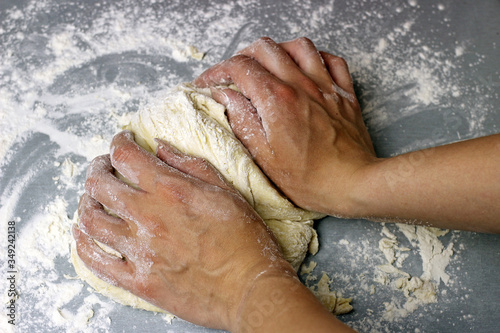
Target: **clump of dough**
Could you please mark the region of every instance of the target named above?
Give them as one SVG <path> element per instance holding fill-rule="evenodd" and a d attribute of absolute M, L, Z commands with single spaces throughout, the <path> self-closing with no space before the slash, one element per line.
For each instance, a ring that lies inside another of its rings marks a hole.
<path fill-rule="evenodd" d="M 156 138 L 166 141 L 179 150 L 187 154 L 203 158 L 212 164 L 233 187 L 238 190 L 263 219 L 276 238 L 283 252 L 285 259 L 291 263 L 295 270 L 298 270 L 307 253 L 315 254 L 318 250 L 318 237 L 313 225 L 314 219 L 323 218 L 323 214 L 304 210 L 295 206 L 277 190 L 256 164 L 250 154 L 233 133 L 226 117 L 225 107 L 211 98 L 210 89 L 197 89 L 186 83 L 174 88 L 136 113 L 124 128 L 134 132 L 136 142 L 151 153 L 155 152 L 157 147 Z M 165 312 L 124 290 L 113 286 L 98 278 L 83 264 L 73 248 L 72 260 L 79 276 L 86 281 L 99 292 L 112 298 L 123 304 L 159 312 Z M 324 276 L 313 291 L 324 305 L 335 314 L 345 313 L 353 309 L 349 304 L 350 299 L 337 298 L 335 292 L 330 291 L 328 285 L 329 279 Z"/>
<path fill-rule="evenodd" d="M 313 227 L 313 219 L 322 218 L 323 214 L 304 210 L 295 206 L 277 190 L 256 164 L 247 150 L 233 133 L 226 116 L 225 107 L 212 99 L 209 89 L 197 89 L 186 82 L 174 88 L 162 97 L 137 112 L 125 128 L 134 132 L 137 143 L 153 154 L 158 146 L 154 138 L 165 140 L 179 150 L 187 154 L 203 158 L 212 164 L 233 187 L 238 190 L 263 219 L 276 237 L 283 251 L 285 257 L 297 271 L 307 252 L 316 253 L 318 249 L 316 232 Z"/>
<path fill-rule="evenodd" d="M 353 308 L 350 303 L 353 300 L 350 298 L 344 298 L 339 296 L 336 291 L 330 290 L 330 284 L 332 281 L 325 272 L 315 286 L 309 287 L 321 303 L 331 312 L 336 315 L 344 314 L 350 312 Z"/>

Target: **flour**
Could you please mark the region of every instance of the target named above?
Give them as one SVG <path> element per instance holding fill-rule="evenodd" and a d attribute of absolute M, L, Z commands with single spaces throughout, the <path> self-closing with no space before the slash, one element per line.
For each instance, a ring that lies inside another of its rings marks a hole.
<path fill-rule="evenodd" d="M 70 224 L 83 189 L 86 167 L 95 156 L 108 153 L 111 138 L 138 108 L 156 92 L 191 79 L 214 63 L 228 57 L 260 36 L 268 35 L 281 41 L 304 35 L 312 38 L 319 48 L 346 57 L 359 89 L 364 118 L 385 157 L 450 141 L 489 134 L 486 128 L 497 97 L 494 84 L 464 82 L 468 72 L 459 71 L 469 67 L 472 74 L 485 60 L 485 56 L 474 53 L 474 41 L 449 45 L 440 44 L 432 35 L 423 35 L 417 28 L 424 14 L 418 1 L 392 3 L 384 1 L 367 12 L 368 1 L 346 3 L 343 8 L 336 2 L 270 2 L 264 7 L 254 0 L 201 2 L 187 8 L 178 0 L 161 3 L 154 1 L 124 1 L 119 3 L 38 1 L 28 0 L 17 6 L 2 6 L 0 26 L 0 147 L 0 239 L 5 240 L 7 220 L 17 221 L 19 313 L 17 331 L 97 332 L 121 329 L 116 323 L 130 310 L 99 296 L 77 279 L 69 263 Z M 451 252 L 460 240 L 444 242 L 450 237 L 424 229 L 388 227 L 372 244 L 369 239 L 342 239 L 339 244 L 343 250 L 354 254 L 329 270 L 337 289 L 350 296 L 361 290 L 355 301 L 359 304 L 365 301 L 364 294 L 379 297 L 387 285 L 395 289 L 382 313 L 376 309 L 351 325 L 366 332 L 381 326 L 382 319 L 397 321 L 412 311 L 425 309 L 427 303 L 418 301 L 434 292 L 439 303 L 443 287 L 454 287 Z M 385 148 L 383 134 L 386 128 L 401 126 L 423 111 L 443 116 L 436 126 L 447 134 L 418 138 L 401 146 Z M 454 30 L 446 18 L 448 5 L 436 3 L 435 21 L 440 23 L 437 33 L 454 35 Z M 134 313 L 149 326 L 165 330 L 163 318 Z M 422 258 L 422 272 L 410 271 L 406 265 L 414 257 Z M 341 269 L 358 269 L 360 265 L 367 267 L 356 278 Z M 375 278 L 372 271 L 382 263 L 387 271 Z M 387 24 L 387 18 L 398 14 L 399 23 Z M 0 329 L 5 330 L 6 317 L 0 312 Z M 381 238 L 383 253 L 375 254 Z M 1 246 L 0 258 L 6 258 L 6 248 Z M 0 287 L 5 291 L 5 282 L 2 277 Z M 465 314 L 461 320 L 473 320 Z"/>
<path fill-rule="evenodd" d="M 445 272 L 453 252 L 453 241 L 445 247 L 439 239 L 450 231 L 440 229 L 402 224 L 396 224 L 397 228 L 401 231 L 413 247 L 418 247 L 418 252 L 421 257 L 423 272 L 419 278 L 393 266 L 397 258 L 405 258 L 401 261 L 398 260 L 396 265 L 402 268 L 402 263 L 409 255 L 400 253 L 412 250 L 405 247 L 401 248 L 396 236 L 384 225 L 381 233 L 386 237 L 379 240 L 379 248 L 387 259 L 387 264 L 378 266 L 379 272 L 376 282 L 386 285 L 390 284 L 395 288 L 402 291 L 407 301 L 402 305 L 397 305 L 398 301 L 384 303 L 386 310 L 383 317 L 384 320 L 391 321 L 406 317 L 420 307 L 426 304 L 437 302 L 437 290 L 441 281 L 447 285 L 451 277 Z"/>
<path fill-rule="evenodd" d="M 66 158 L 62 164 L 61 167 L 62 171 L 62 175 L 69 179 L 73 177 L 78 174 L 78 168 L 76 164 L 72 162 L 70 158 Z"/>
<path fill-rule="evenodd" d="M 54 201 L 45 207 L 45 211 L 37 216 L 33 217 L 33 221 L 28 228 L 23 228 L 19 234 L 16 245 L 19 276 L 18 290 L 20 295 L 18 300 L 19 316 L 25 319 L 17 324 L 20 333 L 28 324 L 48 329 L 65 328 L 67 332 L 80 332 L 84 330 L 91 330 L 97 327 L 106 328 L 102 314 L 109 306 L 96 299 L 86 299 L 81 307 L 73 312 L 69 304 L 77 295 L 81 294 L 84 284 L 77 280 L 66 279 L 59 274 L 60 259 L 67 260 L 69 253 L 68 242 L 71 242 L 70 227 L 72 223 L 66 212 L 67 204 L 64 199 L 56 197 Z M 94 316 L 93 307 L 97 304 L 102 305 L 94 321 L 89 325 L 88 320 Z M 31 299 L 38 300 L 35 304 L 28 305 Z"/>

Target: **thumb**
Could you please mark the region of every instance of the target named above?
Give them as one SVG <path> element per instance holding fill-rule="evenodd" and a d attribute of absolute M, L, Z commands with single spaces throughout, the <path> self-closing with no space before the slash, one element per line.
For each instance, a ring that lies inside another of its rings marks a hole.
<path fill-rule="evenodd" d="M 210 184 L 226 190 L 235 191 L 226 181 L 220 173 L 216 170 L 214 166 L 204 159 L 202 158 L 189 155 L 183 153 L 165 141 L 159 139 L 155 139 L 158 145 L 156 154 L 158 158 L 170 166 L 184 173 Z"/>

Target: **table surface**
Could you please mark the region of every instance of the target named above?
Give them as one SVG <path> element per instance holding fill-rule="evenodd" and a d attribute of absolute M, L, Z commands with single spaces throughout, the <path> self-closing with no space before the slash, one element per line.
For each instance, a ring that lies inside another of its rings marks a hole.
<path fill-rule="evenodd" d="M 67 203 L 66 214 L 72 217 L 82 191 L 86 168 L 98 146 L 105 147 L 118 128 L 120 116 L 134 111 L 156 92 L 193 78 L 202 71 L 261 36 L 269 36 L 279 41 L 307 35 L 321 49 L 345 57 L 350 66 L 365 120 L 379 156 L 387 156 L 500 132 L 500 102 L 500 1 L 425 1 L 421 0 L 399 1 L 288 1 L 170 1 L 166 3 L 151 1 L 4 1 L 0 1 L 1 84 L 0 126 L 7 129 L 6 153 L 0 168 L 1 220 L 18 220 L 20 243 L 25 229 L 31 228 L 49 204 L 61 198 Z M 379 331 L 398 332 L 495 332 L 500 318 L 500 236 L 454 231 L 440 238 L 445 247 L 453 242 L 454 253 L 446 270 L 451 278 L 450 283 L 438 285 L 438 302 L 421 306 L 405 318 L 391 322 L 384 319 L 384 302 L 404 304 L 404 295 L 392 287 L 373 283 L 378 268 L 386 260 L 378 248 L 382 228 L 380 224 L 362 220 L 346 220 L 329 217 L 316 223 L 320 241 L 320 253 L 305 260 L 319 263 L 312 275 L 320 276 L 323 271 L 333 277 L 332 288 L 353 299 L 354 311 L 339 318 L 363 332 Z M 134 332 L 138 331 L 199 332 L 212 331 L 175 319 L 170 326 L 160 316 L 116 304 L 99 295 L 93 306 L 94 316 L 79 331 Z M 21 271 L 18 283 L 20 294 L 18 332 L 67 332 L 70 324 L 53 320 L 52 311 L 64 309 L 76 314 L 92 291 L 85 288 L 64 303 L 50 304 L 39 287 L 28 283 L 36 277 Z M 64 278 L 75 274 L 68 261 L 67 248 L 64 244 L 63 255 L 54 258 L 54 267 L 38 273 L 51 281 L 46 287 L 64 288 L 67 283 L 81 283 Z M 394 225 L 387 225 L 403 246 L 410 247 L 409 257 L 402 269 L 418 277 L 422 272 L 419 251 L 407 241 Z M 68 158 L 76 165 L 70 181 L 64 182 L 60 164 Z M 181 53 L 189 45 L 195 46 L 206 55 L 200 62 Z M 81 141 L 96 143 L 91 150 L 81 145 Z M 366 284 L 375 286 L 375 294 L 368 293 Z M 19 262 L 20 268 L 37 262 Z"/>

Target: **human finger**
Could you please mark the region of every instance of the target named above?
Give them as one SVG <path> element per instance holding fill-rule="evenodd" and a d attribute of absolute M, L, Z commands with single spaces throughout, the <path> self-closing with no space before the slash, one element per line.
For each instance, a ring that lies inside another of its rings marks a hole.
<path fill-rule="evenodd" d="M 267 90 L 268 87 L 282 83 L 278 78 L 273 75 L 254 59 L 244 55 L 236 55 L 213 66 L 204 72 L 192 82 L 196 86 L 202 88 L 218 86 L 227 86 L 233 83 L 236 85 L 243 95 L 252 100 L 253 104 L 260 95 L 262 100 L 266 100 L 263 95 L 270 96 L 272 92 Z"/>
<path fill-rule="evenodd" d="M 296 81 L 298 77 L 303 77 L 304 75 L 298 66 L 284 48 L 282 47 L 269 37 L 262 37 L 250 45 L 235 54 L 244 55 L 254 59 L 260 63 L 265 69 L 274 75 L 279 79 L 285 82 L 292 82 Z"/>
<path fill-rule="evenodd" d="M 78 223 L 80 230 L 84 232 L 92 238 L 111 247 L 121 253 L 126 253 L 126 245 L 131 235 L 131 232 L 129 224 L 123 220 L 117 217 L 111 215 L 106 212 L 101 204 L 84 192 L 81 198 L 78 208 L 78 214 L 79 218 Z"/>
<path fill-rule="evenodd" d="M 298 66 L 308 77 L 314 81 L 323 92 L 331 93 L 333 89 L 333 80 L 327 69 L 323 59 L 320 53 L 316 48 L 313 42 L 309 38 L 301 37 L 294 40 L 280 43 L 279 44 L 290 56 Z"/>
<path fill-rule="evenodd" d="M 273 132 L 276 132 L 280 127 L 282 112 L 277 113 L 274 105 L 283 104 L 283 101 L 290 102 L 295 96 L 296 92 L 294 88 L 286 84 L 269 72 L 259 63 L 255 60 L 244 55 L 237 55 L 212 67 L 202 74 L 193 82 L 196 86 L 201 87 L 226 86 L 231 83 L 235 84 L 241 92 L 241 94 L 247 98 L 258 112 L 267 138 L 271 135 L 268 131 L 268 123 L 276 123 L 277 126 L 273 126 Z M 287 109 L 283 107 L 283 112 Z"/>
<path fill-rule="evenodd" d="M 130 221 L 135 221 L 131 209 L 136 203 L 138 198 L 144 194 L 143 190 L 138 190 L 116 178 L 109 155 L 102 155 L 94 159 L 89 166 L 85 186 L 86 193 L 121 218 Z"/>
<path fill-rule="evenodd" d="M 110 149 L 110 155 L 112 166 L 120 172 L 124 177 L 137 186 L 147 192 L 154 190 L 155 186 L 156 175 L 158 172 L 167 173 L 171 173 L 172 169 L 156 157 L 145 150 L 135 142 L 133 133 L 130 131 L 122 131 L 113 137 Z M 155 169 L 155 172 L 150 171 Z"/>
<path fill-rule="evenodd" d="M 220 87 L 211 89 L 212 97 L 218 102 L 226 106 L 228 120 L 235 135 L 251 153 L 256 160 L 260 160 L 262 153 L 270 153 L 270 148 L 266 136 L 265 130 L 258 113 L 251 101 L 241 94 L 233 89 Z"/>
<path fill-rule="evenodd" d="M 76 248 L 78 256 L 83 262 L 95 275 L 111 284 L 116 286 L 120 285 L 130 285 L 133 269 L 126 260 L 117 256 L 108 253 L 98 246 L 92 238 L 86 234 L 75 225 L 74 225 L 72 229 L 73 236 L 76 242 Z"/>
<path fill-rule="evenodd" d="M 234 189 L 228 184 L 220 173 L 207 161 L 205 159 L 185 154 L 181 152 L 164 140 L 156 139 L 155 140 L 158 144 L 156 154 L 158 158 L 172 167 L 184 173 L 208 183 L 219 187 L 226 190 L 234 191 Z"/>
<path fill-rule="evenodd" d="M 352 78 L 350 74 L 349 69 L 347 63 L 343 58 L 335 56 L 326 52 L 319 51 L 331 76 L 336 85 L 343 90 L 336 92 L 343 97 L 347 97 L 350 99 L 354 98 L 354 90 Z M 345 96 L 345 92 L 349 94 L 349 96 Z"/>

